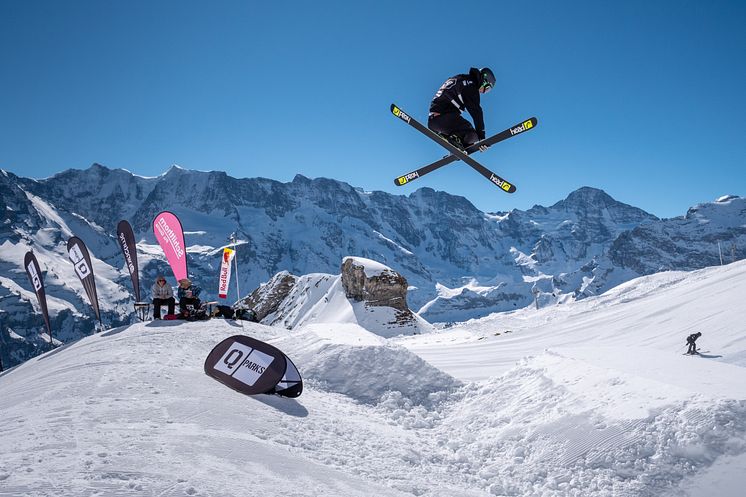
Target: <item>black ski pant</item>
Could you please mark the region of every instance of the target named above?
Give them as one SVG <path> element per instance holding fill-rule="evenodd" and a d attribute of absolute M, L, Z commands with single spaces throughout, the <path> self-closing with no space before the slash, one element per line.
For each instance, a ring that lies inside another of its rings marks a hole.
<path fill-rule="evenodd" d="M 183 315 L 188 309 L 190 305 L 195 313 L 199 308 L 201 303 L 199 299 L 194 297 L 190 298 L 186 297 L 181 298 L 179 303 L 180 311 Z"/>
<path fill-rule="evenodd" d="M 171 297 L 166 299 L 153 298 L 153 304 L 154 310 L 153 315 L 154 319 L 161 319 L 161 306 L 165 304 L 168 306 L 168 314 L 175 314 L 175 298 Z"/>
<path fill-rule="evenodd" d="M 690 342 L 689 344 L 688 342 L 688 347 L 687 354 L 695 354 L 697 351 L 695 342 Z"/>
<path fill-rule="evenodd" d="M 445 113 L 437 115 L 430 115 L 428 119 L 428 128 L 435 132 L 446 136 L 455 135 L 459 137 L 465 148 L 477 142 L 479 139 L 476 131 L 470 122 L 462 117 L 460 113 L 453 112 L 451 113 Z"/>

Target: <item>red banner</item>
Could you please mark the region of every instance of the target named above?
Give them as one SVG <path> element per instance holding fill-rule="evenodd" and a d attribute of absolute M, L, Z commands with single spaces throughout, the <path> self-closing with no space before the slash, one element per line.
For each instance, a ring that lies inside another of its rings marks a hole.
<path fill-rule="evenodd" d="M 231 274 L 231 263 L 235 254 L 235 250 L 225 247 L 222 257 L 222 261 L 220 269 L 219 284 L 219 298 L 226 299 L 228 293 Z"/>

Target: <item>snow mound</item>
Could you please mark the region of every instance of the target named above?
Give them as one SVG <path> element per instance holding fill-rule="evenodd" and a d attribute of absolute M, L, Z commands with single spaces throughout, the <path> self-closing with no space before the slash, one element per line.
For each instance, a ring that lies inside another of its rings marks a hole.
<path fill-rule="evenodd" d="M 312 380 L 325 390 L 343 394 L 357 401 L 375 405 L 392 392 L 397 392 L 414 404 L 431 406 L 433 400 L 463 384 L 459 381 L 435 368 L 415 354 L 400 346 L 387 345 L 384 339 L 352 323 L 344 326 L 316 325 L 307 326 L 299 335 L 279 340 L 274 344 L 293 357 L 306 380 Z"/>

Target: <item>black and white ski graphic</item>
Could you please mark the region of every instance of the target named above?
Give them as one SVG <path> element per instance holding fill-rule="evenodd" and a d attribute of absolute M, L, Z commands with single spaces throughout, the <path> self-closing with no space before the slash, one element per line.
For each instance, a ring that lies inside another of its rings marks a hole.
<path fill-rule="evenodd" d="M 475 152 L 483 145 L 490 146 L 532 129 L 537 125 L 538 121 L 536 116 L 512 126 L 501 132 L 486 138 L 466 148 L 466 153 L 469 155 Z M 428 165 L 422 167 L 411 172 L 396 178 L 394 182 L 397 186 L 401 186 L 415 180 L 424 175 L 460 159 L 452 154 L 444 157 Z"/>

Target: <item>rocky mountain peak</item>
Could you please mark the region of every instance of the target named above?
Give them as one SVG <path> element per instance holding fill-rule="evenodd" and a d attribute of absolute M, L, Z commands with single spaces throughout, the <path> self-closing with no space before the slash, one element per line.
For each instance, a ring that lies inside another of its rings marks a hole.
<path fill-rule="evenodd" d="M 607 194 L 604 190 L 587 186 L 583 186 L 569 194 L 563 202 L 566 205 L 589 205 L 603 206 L 615 204 L 618 202 Z"/>
<path fill-rule="evenodd" d="M 604 191 L 600 189 L 589 187 L 582 187 L 568 195 L 564 200 L 558 202 L 549 208 L 550 210 L 570 212 L 583 216 L 599 216 L 606 212 L 613 216 L 616 215 L 640 219 L 657 219 L 656 217 L 640 209 L 618 201 L 613 198 Z"/>

